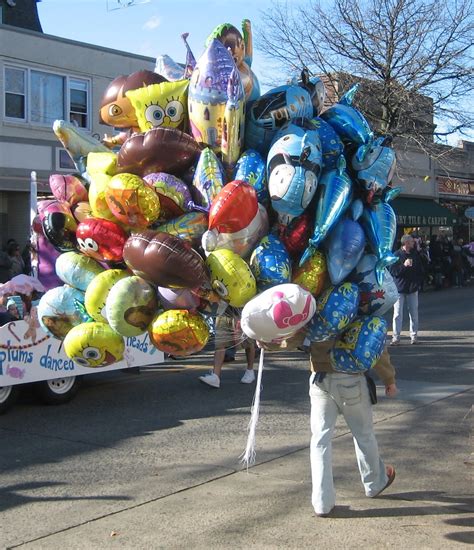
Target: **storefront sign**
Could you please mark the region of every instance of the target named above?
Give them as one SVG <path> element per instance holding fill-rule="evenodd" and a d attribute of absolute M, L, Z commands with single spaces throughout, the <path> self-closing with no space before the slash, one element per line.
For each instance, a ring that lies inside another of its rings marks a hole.
<path fill-rule="evenodd" d="M 414 215 L 397 215 L 397 224 L 401 226 L 419 227 L 424 226 L 445 226 L 450 225 L 447 216 L 436 216 Z"/>
<path fill-rule="evenodd" d="M 464 196 L 469 195 L 474 195 L 474 181 L 472 180 L 462 179 L 439 176 L 437 177 L 438 185 L 438 189 L 440 194 L 460 195 Z"/>

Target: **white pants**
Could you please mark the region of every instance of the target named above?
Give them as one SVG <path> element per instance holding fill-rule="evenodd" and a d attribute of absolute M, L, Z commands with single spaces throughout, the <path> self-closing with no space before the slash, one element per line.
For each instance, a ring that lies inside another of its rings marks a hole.
<path fill-rule="evenodd" d="M 338 413 L 342 413 L 352 433 L 358 465 L 366 496 L 374 496 L 385 486 L 388 480 L 384 464 L 379 455 L 378 447 L 373 428 L 372 410 L 366 381 L 364 375 L 353 375 L 338 373 L 328 373 L 322 382 L 314 383 L 315 373 L 310 376 L 311 422 L 311 444 L 310 448 L 312 481 L 312 504 L 317 515 L 327 513 L 335 506 L 335 495 L 332 466 L 332 439 Z"/>
<path fill-rule="evenodd" d="M 412 339 L 416 338 L 418 330 L 418 291 L 407 294 L 399 294 L 399 298 L 394 305 L 393 320 L 393 339 L 399 339 L 402 330 L 404 307 L 405 301 L 407 305 L 410 323 L 410 335 Z"/>

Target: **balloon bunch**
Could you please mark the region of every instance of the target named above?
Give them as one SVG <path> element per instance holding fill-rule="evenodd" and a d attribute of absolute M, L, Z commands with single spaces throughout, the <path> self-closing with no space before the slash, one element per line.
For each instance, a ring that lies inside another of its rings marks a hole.
<path fill-rule="evenodd" d="M 303 71 L 299 79 L 260 95 L 258 81 L 251 69 L 251 26 L 245 19 L 241 32 L 230 24 L 222 24 L 211 33 L 204 53 L 196 61 L 188 48 L 187 66 L 171 65 L 163 57 L 160 62 L 164 75 L 145 71 L 116 78 L 105 92 L 100 111 L 101 120 L 124 131 L 100 143 L 65 121 L 56 121 L 53 129 L 75 163 L 79 173 L 49 177 L 54 200 L 40 202 L 37 228 L 60 253 L 55 265 L 56 274 L 65 285 L 51 289 L 41 299 L 38 312 L 41 325 L 51 335 L 63 339 L 67 355 L 82 366 L 102 367 L 122 359 L 125 338 L 147 333 L 156 348 L 176 356 L 200 352 L 210 339 L 209 318 L 229 307 L 242 308 L 242 328 L 248 337 L 268 342 L 289 337 L 302 330 L 308 342 L 337 338 L 332 355 L 336 364 L 351 372 L 371 368 L 380 353 L 387 326 L 379 316 L 396 300 L 396 290 L 386 268 L 396 258 L 390 253 L 395 234 L 395 217 L 389 201 L 397 192 L 389 187 L 396 160 L 386 138 L 375 139 L 364 116 L 352 106 L 353 88 L 336 104 L 324 111 L 325 88 L 322 80 Z M 367 245 L 373 254 L 364 254 Z"/>

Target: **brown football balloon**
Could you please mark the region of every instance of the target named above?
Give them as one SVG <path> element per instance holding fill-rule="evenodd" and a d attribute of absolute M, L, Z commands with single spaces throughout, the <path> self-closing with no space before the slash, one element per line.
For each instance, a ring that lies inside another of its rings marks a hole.
<path fill-rule="evenodd" d="M 145 230 L 145 231 L 133 234 L 126 242 L 123 252 L 123 258 L 129 268 L 138 276 L 159 286 L 171 288 L 191 288 L 210 287 L 209 276 L 204 262 L 200 255 L 181 239 L 167 233 Z"/>
<path fill-rule="evenodd" d="M 154 172 L 165 172 L 175 175 L 179 175 L 186 171 L 197 159 L 201 152 L 201 147 L 191 136 L 177 129 L 157 127 L 143 133 L 134 134 L 124 142 L 118 154 L 117 164 L 119 173 L 131 173 L 143 177 Z"/>

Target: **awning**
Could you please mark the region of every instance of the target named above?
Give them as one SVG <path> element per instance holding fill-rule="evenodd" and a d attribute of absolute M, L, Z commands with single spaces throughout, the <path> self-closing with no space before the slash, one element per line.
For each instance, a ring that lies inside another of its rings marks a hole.
<path fill-rule="evenodd" d="M 417 199 L 405 197 L 400 197 L 395 199 L 390 203 L 396 214 L 398 225 L 404 227 L 441 226 L 450 226 L 455 225 L 458 221 L 455 215 L 448 209 L 440 205 L 433 200 L 427 199 Z"/>

